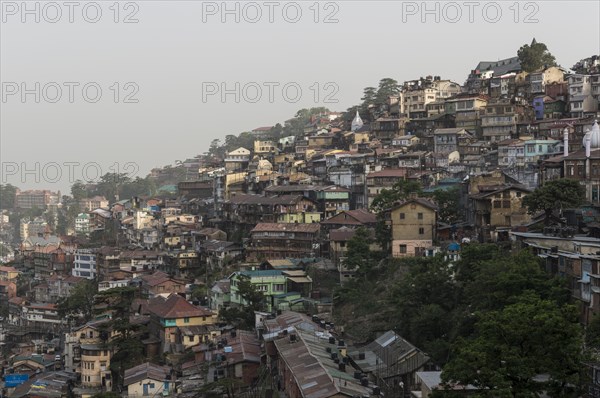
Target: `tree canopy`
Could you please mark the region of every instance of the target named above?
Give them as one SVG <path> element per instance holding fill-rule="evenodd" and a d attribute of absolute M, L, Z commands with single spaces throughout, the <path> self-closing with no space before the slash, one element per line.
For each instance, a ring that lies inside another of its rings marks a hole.
<path fill-rule="evenodd" d="M 422 186 L 418 181 L 399 179 L 392 187 L 391 189 L 383 189 L 379 194 L 375 196 L 371 205 L 371 210 L 378 213 L 391 208 L 395 202 L 406 200 L 413 193 L 418 195 L 422 195 Z"/>
<path fill-rule="evenodd" d="M 60 317 L 63 318 L 70 316 L 75 317 L 81 317 L 86 322 L 92 319 L 95 300 L 94 298 L 97 292 L 97 283 L 93 280 L 88 280 L 86 279 L 73 287 L 70 294 L 66 299 L 62 299 L 58 304 L 58 312 Z"/>
<path fill-rule="evenodd" d="M 14 206 L 16 192 L 18 188 L 10 184 L 0 184 L 0 209 L 12 209 Z"/>
<path fill-rule="evenodd" d="M 345 262 L 345 266 L 349 269 L 356 270 L 359 275 L 364 275 L 369 273 L 376 265 L 377 259 L 375 255 L 370 251 L 370 245 L 374 242 L 371 231 L 363 227 L 359 227 L 348 242 Z"/>
<path fill-rule="evenodd" d="M 563 209 L 576 207 L 582 204 L 585 200 L 585 189 L 578 181 L 570 179 L 559 179 L 550 181 L 539 187 L 525 197 L 522 202 L 523 206 L 527 207 L 529 213 L 533 214 L 540 211 L 545 211 L 546 224 L 547 224 L 554 209 Z"/>
<path fill-rule="evenodd" d="M 540 69 L 544 67 L 556 66 L 555 58 L 549 51 L 544 43 L 538 43 L 534 38 L 531 43 L 521 46 L 517 53 L 518 57 L 520 61 L 522 70 L 526 72 L 532 72 Z"/>

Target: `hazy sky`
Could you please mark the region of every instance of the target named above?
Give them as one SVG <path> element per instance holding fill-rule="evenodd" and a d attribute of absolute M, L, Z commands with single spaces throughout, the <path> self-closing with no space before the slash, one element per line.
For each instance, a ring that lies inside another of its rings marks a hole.
<path fill-rule="evenodd" d="M 596 1 L 477 2 L 325 1 L 271 2 L 127 1 L 67 2 L 29 1 L 25 3 L 1 0 L 2 19 L 0 46 L 2 183 L 9 182 L 23 188 L 43 187 L 68 192 L 71 180 L 84 177 L 93 180 L 98 172 L 125 171 L 129 161 L 140 167 L 136 175 L 145 176 L 150 169 L 204 153 L 212 139 L 285 121 L 301 108 L 319 106 L 341 111 L 359 102 L 364 86 L 376 86 L 381 77 L 393 77 L 400 82 L 428 75 L 438 75 L 461 83 L 480 60 L 495 60 L 514 56 L 519 47 L 533 38 L 545 43 L 561 65 L 569 68 L 579 59 L 600 53 L 600 3 Z M 230 90 L 222 99 L 222 87 Z"/>

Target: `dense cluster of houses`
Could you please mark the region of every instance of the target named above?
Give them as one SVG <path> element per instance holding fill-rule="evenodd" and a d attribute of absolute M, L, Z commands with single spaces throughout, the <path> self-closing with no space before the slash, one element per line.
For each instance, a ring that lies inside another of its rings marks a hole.
<path fill-rule="evenodd" d="M 11 348 L 3 363 L 6 397 L 64 396 L 66 390 L 82 398 L 113 389 L 126 396 L 193 396 L 203 387 L 221 379 L 238 380 L 236 386 L 283 392 L 287 397 L 354 397 L 428 395 L 439 383 L 439 373 L 427 355 L 390 330 L 367 345 L 353 346 L 331 321 L 332 301 L 314 275 L 334 274 L 342 285 L 356 274 L 345 263 L 348 244 L 361 226 L 373 233 L 380 224 L 390 228 L 389 245 L 372 242 L 373 251 L 388 246 L 390 257 L 431 256 L 444 252 L 451 260 L 459 257 L 461 245 L 470 242 L 506 242 L 531 247 L 545 262 L 548 272 L 567 276 L 574 296 L 581 302 L 582 323 L 600 310 L 600 129 L 598 125 L 600 90 L 599 58 L 594 57 L 580 65 L 590 73 L 571 73 L 555 65 L 530 73 L 522 71 L 517 58 L 479 63 L 463 85 L 435 76 L 406 82 L 384 105 L 368 107 L 368 114 L 356 114 L 350 123 L 335 111 L 312 116 L 301 135 L 274 137 L 272 127 L 256 128 L 252 147 L 229 148 L 224 157 L 204 156 L 182 162 L 186 172 L 173 197 L 126 198 L 112 203 L 100 196 L 81 200 L 72 236 L 56 236 L 45 218 L 21 219 L 19 265 L 0 266 L 0 301 L 6 303 L 3 342 Z M 75 317 L 59 317 L 58 305 L 86 280 L 97 282 L 99 292 L 125 287 L 137 288 L 129 322 L 144 326 L 144 333 L 135 336 L 144 346 L 145 363 L 123 370 L 123 379 L 115 382 L 111 362 L 114 352 L 110 342 L 119 338 L 119 330 L 108 328 L 110 312 L 83 324 Z M 529 214 L 522 204 L 524 198 L 542 183 L 560 178 L 576 179 L 586 188 L 586 204 L 578 209 L 561 209 L 550 226 L 536 232 L 544 215 Z M 238 330 L 220 319 L 222 311 L 248 305 L 241 287 L 249 285 L 264 296 L 263 308 L 255 313 L 255 331 Z M 423 187 L 375 214 L 373 200 L 401 180 L 418 182 Z M 19 191 L 16 207 L 51 209 L 57 205 L 56 195 L 48 191 Z M 449 222 L 440 218 L 440 205 L 431 194 L 438 190 L 453 192 L 458 202 L 456 220 Z"/>

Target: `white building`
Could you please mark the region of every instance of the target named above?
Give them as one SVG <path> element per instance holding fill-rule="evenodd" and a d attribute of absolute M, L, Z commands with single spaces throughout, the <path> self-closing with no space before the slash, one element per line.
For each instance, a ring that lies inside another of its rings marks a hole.
<path fill-rule="evenodd" d="M 96 254 L 92 250 L 86 249 L 80 249 L 75 252 L 74 266 L 72 271 L 72 275 L 89 279 L 96 279 L 97 275 Z"/>
<path fill-rule="evenodd" d="M 76 216 L 75 221 L 75 232 L 78 234 L 85 234 L 89 233 L 90 229 L 90 216 L 86 213 L 81 213 Z"/>

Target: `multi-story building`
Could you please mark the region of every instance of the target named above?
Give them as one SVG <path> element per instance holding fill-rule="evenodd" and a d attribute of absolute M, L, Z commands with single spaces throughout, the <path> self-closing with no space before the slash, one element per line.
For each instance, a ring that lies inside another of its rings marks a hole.
<path fill-rule="evenodd" d="M 428 111 L 428 105 L 453 96 L 461 92 L 460 85 L 449 80 L 441 80 L 439 76 L 432 77 L 428 76 L 427 78 L 414 81 L 405 82 L 403 88 L 404 100 L 405 102 L 404 107 L 410 118 L 413 119 L 425 118 L 442 113 L 445 109 L 440 102 L 436 109 L 430 108 Z M 429 113 L 431 110 L 431 116 Z"/>
<path fill-rule="evenodd" d="M 434 131 L 434 152 L 437 154 L 449 154 L 459 150 L 459 146 L 465 146 L 467 142 L 474 138 L 464 128 L 448 128 L 446 129 L 438 129 Z"/>
<path fill-rule="evenodd" d="M 88 279 L 97 279 L 97 268 L 96 263 L 97 255 L 95 250 L 89 249 L 78 249 L 75 253 L 74 264 L 72 272 L 72 276 L 81 277 Z"/>
<path fill-rule="evenodd" d="M 422 256 L 426 254 L 427 250 L 432 248 L 436 235 L 437 211 L 437 206 L 428 200 L 413 196 L 408 200 L 393 207 L 389 212 L 389 222 L 391 226 L 392 238 L 392 256 L 396 257 L 417 256 Z"/>
<path fill-rule="evenodd" d="M 563 157 L 562 162 L 562 172 L 561 177 L 577 180 L 585 187 L 587 201 L 595 204 L 600 203 L 600 128 L 597 122 L 595 122 L 590 132 L 585 135 L 584 143 L 589 139 L 589 151 L 584 148 Z"/>
<path fill-rule="evenodd" d="M 225 167 L 228 172 L 233 171 L 241 171 L 246 169 L 250 160 L 250 151 L 245 148 L 241 147 L 228 153 L 224 160 L 225 163 Z"/>
<path fill-rule="evenodd" d="M 38 303 L 31 303 L 23 306 L 22 309 L 21 321 L 23 325 L 42 328 L 46 327 L 50 330 L 53 330 L 57 327 L 65 323 L 66 321 L 58 315 L 58 309 L 56 304 Z"/>
<path fill-rule="evenodd" d="M 521 103 L 507 99 L 497 99 L 489 101 L 485 109 L 485 114 L 481 114 L 481 121 L 482 135 L 485 141 L 498 142 L 507 139 L 516 137 L 519 125 L 530 123 L 534 121 L 534 114 L 532 106 L 525 103 Z"/>
<path fill-rule="evenodd" d="M 20 229 L 19 229 L 21 240 L 24 240 L 30 237 L 44 237 L 48 235 L 51 231 L 49 226 L 46 220 L 42 217 L 37 217 L 32 220 L 25 218 L 20 220 Z"/>
<path fill-rule="evenodd" d="M 90 212 L 97 209 L 102 208 L 108 208 L 110 202 L 103 196 L 93 196 L 95 197 L 82 199 L 79 201 L 79 205 L 82 210 Z"/>
<path fill-rule="evenodd" d="M 208 341 L 211 335 L 206 326 L 214 325 L 217 321 L 217 314 L 207 309 L 193 305 L 181 296 L 177 294 L 172 294 L 167 297 L 158 296 L 152 299 L 148 303 L 148 310 L 150 314 L 150 331 L 159 338 L 163 347 L 163 352 L 178 352 L 194 340 L 195 344 Z"/>
<path fill-rule="evenodd" d="M 75 221 L 75 232 L 78 234 L 88 234 L 90 231 L 90 218 L 89 214 L 85 213 L 81 213 L 76 216 Z"/>
<path fill-rule="evenodd" d="M 454 111 L 456 128 L 462 128 L 476 135 L 480 134 L 480 127 L 479 116 L 482 109 L 484 109 L 488 101 L 488 97 L 484 95 L 460 94 L 445 100 L 446 108 L 451 107 Z"/>
<path fill-rule="evenodd" d="M 401 169 L 387 169 L 368 173 L 366 177 L 367 181 L 368 208 L 370 208 L 375 197 L 385 189 L 391 189 L 396 182 L 400 179 L 405 179 L 408 174 L 407 169 L 403 168 Z"/>
<path fill-rule="evenodd" d="M 490 241 L 508 240 L 510 231 L 512 227 L 528 222 L 531 218 L 526 209 L 522 204 L 522 200 L 530 191 L 523 186 L 511 184 L 502 186 L 492 185 L 479 187 L 479 194 L 469 196 L 473 203 L 475 222 L 475 228 L 481 240 L 486 241 Z"/>
<path fill-rule="evenodd" d="M 489 80 L 493 77 L 497 77 L 512 73 L 517 73 L 521 71 L 521 67 L 519 59 L 517 56 L 496 61 L 483 61 L 479 62 L 475 69 L 473 69 L 469 75 L 465 84 L 465 91 L 469 93 L 482 94 L 492 94 L 488 92 L 489 86 Z"/>
<path fill-rule="evenodd" d="M 277 145 L 272 141 L 268 140 L 262 141 L 264 140 L 257 140 L 255 141 L 254 142 L 254 154 L 257 155 L 274 155 L 277 148 Z"/>
<path fill-rule="evenodd" d="M 569 110 L 571 117 L 581 118 L 587 115 L 596 113 L 598 110 L 598 100 L 597 93 L 595 98 L 592 91 L 592 76 L 595 80 L 594 87 L 598 92 L 599 89 L 598 75 L 590 76 L 592 75 L 570 74 L 567 78 L 569 89 Z"/>
<path fill-rule="evenodd" d="M 546 90 L 546 86 L 552 84 L 559 84 L 564 82 L 564 71 L 561 67 L 552 66 L 539 71 L 529 73 L 526 77 L 526 80 L 529 84 L 529 93 L 530 97 L 541 94 L 545 94 Z"/>
<path fill-rule="evenodd" d="M 15 208 L 28 209 L 36 208 L 45 210 L 50 205 L 57 205 L 60 201 L 60 191 L 56 193 L 48 190 L 33 190 L 23 191 L 17 190 L 15 197 Z"/>
<path fill-rule="evenodd" d="M 248 261 L 258 261 L 266 259 L 274 259 L 312 257 L 320 255 L 319 233 L 320 227 L 319 223 L 305 224 L 271 223 L 258 223 L 255 228 L 250 231 L 250 242 L 246 250 Z"/>
<path fill-rule="evenodd" d="M 106 390 L 110 391 L 112 387 L 112 381 L 110 367 L 110 363 L 112 356 L 112 351 L 108 343 L 113 338 L 119 334 L 113 330 L 107 330 L 104 326 L 105 320 L 92 321 L 66 334 L 65 337 L 64 361 L 65 369 L 73 371 L 79 375 L 82 388 L 96 390 L 94 391 Z"/>

